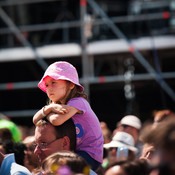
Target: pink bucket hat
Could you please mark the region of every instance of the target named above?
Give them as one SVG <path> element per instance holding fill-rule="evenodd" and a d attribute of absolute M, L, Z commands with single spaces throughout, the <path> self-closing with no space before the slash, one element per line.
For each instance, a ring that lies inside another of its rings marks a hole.
<path fill-rule="evenodd" d="M 84 89 L 84 87 L 83 86 L 79 84 L 79 79 L 77 71 L 75 67 L 69 63 L 64 61 L 59 61 L 57 62 L 56 62 L 50 65 L 45 72 L 42 78 L 38 84 L 38 87 L 45 92 L 46 92 L 45 80 L 44 79 L 48 76 L 54 79 L 55 80 L 67 80 L 79 86 L 82 92 Z"/>

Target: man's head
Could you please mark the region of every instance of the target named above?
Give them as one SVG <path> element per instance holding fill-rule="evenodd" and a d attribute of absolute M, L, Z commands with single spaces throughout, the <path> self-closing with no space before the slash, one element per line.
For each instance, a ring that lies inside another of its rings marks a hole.
<path fill-rule="evenodd" d="M 164 109 L 166 110 L 155 110 L 153 111 L 154 123 L 160 122 L 166 119 L 170 118 L 174 118 L 175 117 L 175 113 L 172 111 L 168 109 Z"/>
<path fill-rule="evenodd" d="M 125 132 L 117 132 L 113 138 L 112 137 L 112 141 L 106 144 L 104 144 L 104 149 L 105 147 L 108 151 L 108 158 L 110 162 L 110 163 L 121 160 L 122 159 L 134 160 L 135 158 L 135 154 L 136 154 L 138 150 L 137 149 L 134 145 L 134 141 L 133 137 L 129 134 Z"/>
<path fill-rule="evenodd" d="M 139 130 L 141 129 L 141 122 L 139 118 L 133 115 L 128 115 L 124 117 L 123 117 L 120 122 L 118 126 L 118 129 L 116 130 L 126 132 L 132 135 L 134 139 L 135 143 L 137 142 L 139 134 Z"/>
<path fill-rule="evenodd" d="M 163 174 L 174 175 L 175 173 L 175 149 L 175 122 L 174 118 L 167 118 L 167 119 L 160 122 L 155 126 L 153 124 L 151 128 L 150 125 L 147 125 L 142 132 L 143 133 L 142 138 L 145 144 L 146 143 L 154 146 L 154 154 L 152 154 L 151 163 L 151 164 L 155 166 L 157 172 L 157 170 L 159 170 L 159 174 Z"/>
<path fill-rule="evenodd" d="M 26 146 L 25 155 L 24 166 L 28 168 L 31 171 L 35 168 L 39 167 L 39 163 L 38 156 L 34 154 L 34 149 L 35 149 L 33 145 L 35 142 L 35 137 L 33 136 L 27 136 L 23 141 L 23 142 Z"/>
<path fill-rule="evenodd" d="M 138 160 L 136 159 L 132 161 L 125 160 L 123 161 L 117 161 L 109 165 L 105 170 L 104 175 L 129 175 L 127 174 L 132 175 L 148 175 L 150 171 L 150 167 L 147 161 L 145 160 Z"/>
<path fill-rule="evenodd" d="M 49 122 L 44 120 L 40 120 L 36 125 L 35 134 L 35 144 L 36 148 L 35 148 L 34 152 L 39 158 L 41 162 L 47 157 L 53 153 L 60 151 L 65 150 L 75 151 L 76 145 L 76 135 L 75 126 L 71 118 L 61 125 L 59 126 L 54 126 L 50 123 Z"/>
<path fill-rule="evenodd" d="M 173 161 L 175 163 L 175 127 L 175 122 L 173 118 L 169 118 L 171 119 L 168 119 L 159 123 L 157 126 L 158 127 L 152 127 L 152 129 L 148 128 L 147 130 L 149 131 L 145 134 L 145 142 L 154 144 L 155 148 L 161 152 L 161 154 L 159 155 L 161 159 L 161 161 L 165 162 L 171 162 Z"/>

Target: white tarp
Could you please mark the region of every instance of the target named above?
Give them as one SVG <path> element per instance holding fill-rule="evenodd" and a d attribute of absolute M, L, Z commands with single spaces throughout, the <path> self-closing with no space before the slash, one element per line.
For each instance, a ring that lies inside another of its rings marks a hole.
<path fill-rule="evenodd" d="M 48 45 L 36 48 L 36 50 L 41 57 L 44 58 L 67 57 L 76 56 L 80 56 L 81 54 L 81 46 L 78 44 L 74 43 L 71 43 L 67 44 L 60 44 Z M 95 41 L 87 44 L 87 53 L 91 55 L 103 54 L 112 53 L 128 52 L 129 48 L 129 47 L 125 40 L 117 39 L 112 39 L 114 40 Z M 153 43 L 156 49 L 160 49 L 175 48 L 175 35 L 173 36 L 162 36 L 150 38 L 151 37 L 145 37 L 132 40 L 131 42 L 134 47 L 139 50 L 148 50 L 152 49 L 153 45 Z M 26 47 L 19 47 L 21 48 L 0 49 L 0 62 L 9 61 L 31 60 L 35 58 L 35 55 L 31 49 Z"/>

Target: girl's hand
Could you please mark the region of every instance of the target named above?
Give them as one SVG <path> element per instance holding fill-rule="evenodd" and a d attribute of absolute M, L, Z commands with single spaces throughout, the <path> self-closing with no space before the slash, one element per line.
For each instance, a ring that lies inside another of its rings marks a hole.
<path fill-rule="evenodd" d="M 65 114 L 69 112 L 70 108 L 71 107 L 66 105 L 60 104 L 51 104 L 47 106 L 50 108 L 51 108 L 51 112 L 61 114 Z"/>

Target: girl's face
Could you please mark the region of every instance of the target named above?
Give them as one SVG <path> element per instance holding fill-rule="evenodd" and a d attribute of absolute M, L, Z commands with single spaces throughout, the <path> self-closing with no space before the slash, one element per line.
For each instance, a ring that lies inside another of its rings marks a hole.
<path fill-rule="evenodd" d="M 50 100 L 51 100 L 55 103 L 59 101 L 63 104 L 65 103 L 66 99 L 69 94 L 71 90 L 72 89 L 73 89 L 75 85 L 73 83 L 69 84 L 68 83 L 67 81 L 63 80 L 55 80 L 49 76 L 45 78 L 45 82 L 47 94 Z"/>

